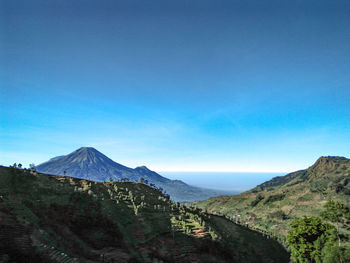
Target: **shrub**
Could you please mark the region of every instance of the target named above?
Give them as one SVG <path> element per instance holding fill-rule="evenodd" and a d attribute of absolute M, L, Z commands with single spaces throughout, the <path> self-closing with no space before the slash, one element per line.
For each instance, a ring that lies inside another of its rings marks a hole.
<path fill-rule="evenodd" d="M 254 199 L 251 203 L 251 206 L 254 207 L 262 200 L 264 199 L 264 196 L 263 196 L 259 194 L 258 194 L 255 199 L 255 201 Z"/>
<path fill-rule="evenodd" d="M 275 194 L 277 195 L 272 195 L 267 198 L 264 203 L 265 204 L 274 202 L 279 201 L 284 199 L 285 195 L 286 194 Z"/>
<path fill-rule="evenodd" d="M 300 263 L 315 263 L 322 262 L 322 250 L 330 244 L 334 243 L 336 239 L 337 234 L 335 228 L 329 224 L 322 222 L 321 218 L 317 217 L 304 217 L 302 218 L 297 218 L 292 221 L 290 225 L 291 229 L 288 233 L 287 238 L 287 243 L 290 247 L 291 251 L 291 257 L 293 262 Z"/>
<path fill-rule="evenodd" d="M 269 218 L 276 219 L 284 220 L 288 219 L 288 217 L 282 210 L 278 210 L 278 211 L 273 212 L 269 214 Z"/>

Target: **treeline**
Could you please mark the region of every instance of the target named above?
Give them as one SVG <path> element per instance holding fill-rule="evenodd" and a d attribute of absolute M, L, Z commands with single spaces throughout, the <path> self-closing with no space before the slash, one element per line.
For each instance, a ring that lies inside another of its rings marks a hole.
<path fill-rule="evenodd" d="M 350 208 L 341 202 L 330 200 L 325 204 L 324 208 L 319 217 L 309 217 L 297 218 L 292 221 L 290 225 L 291 229 L 288 233 L 287 238 L 287 243 L 291 251 L 291 259 L 296 263 L 346 263 L 350 262 Z"/>
<path fill-rule="evenodd" d="M 235 224 L 249 229 L 256 232 L 260 233 L 260 234 L 268 239 L 273 239 L 277 241 L 279 243 L 287 250 L 288 250 L 288 245 L 286 244 L 286 240 L 285 236 L 275 231 L 268 230 L 262 227 L 250 223 L 249 220 L 244 219 L 240 214 L 232 215 L 231 216 L 223 213 L 219 211 L 215 211 L 211 213 L 210 214 L 207 210 L 203 210 L 203 214 L 204 213 L 208 215 L 212 214 L 216 216 L 224 218 L 229 221 L 230 221 Z M 186 206 L 191 207 L 192 203 L 184 203 Z M 200 210 L 202 209 L 198 208 L 196 208 Z M 274 213 L 280 213 L 278 212 L 280 211 L 276 212 Z"/>

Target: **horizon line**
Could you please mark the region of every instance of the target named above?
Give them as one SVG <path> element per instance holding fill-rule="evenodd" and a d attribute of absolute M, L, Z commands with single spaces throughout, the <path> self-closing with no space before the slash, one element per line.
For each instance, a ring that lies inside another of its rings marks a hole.
<path fill-rule="evenodd" d="M 290 173 L 292 172 L 288 171 L 221 171 L 209 170 L 211 171 L 205 170 L 202 171 L 198 170 L 186 170 L 188 171 L 182 170 L 170 170 L 166 171 L 164 170 L 162 171 L 155 171 L 158 173 L 287 173 L 285 174 Z"/>

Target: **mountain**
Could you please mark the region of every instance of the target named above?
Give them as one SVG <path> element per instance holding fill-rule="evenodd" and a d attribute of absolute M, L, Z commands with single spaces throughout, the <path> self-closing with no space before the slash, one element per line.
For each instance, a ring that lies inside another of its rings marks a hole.
<path fill-rule="evenodd" d="M 116 262 L 121 263 L 136 262 L 181 262 L 185 263 L 200 262 L 237 263 L 241 262 L 252 263 L 288 263 L 289 255 L 283 247 L 274 240 L 235 224 L 224 218 L 206 214 L 199 210 L 173 202 L 158 190 L 145 184 L 132 182 L 98 182 L 64 176 L 51 175 L 13 168 L 0 167 L 0 262 L 26 262 L 30 263 L 53 262 L 91 262 Z"/>
<path fill-rule="evenodd" d="M 202 202 L 196 202 L 195 205 L 212 213 L 222 214 L 240 222 L 249 225 L 254 228 L 263 229 L 285 238 L 291 220 L 296 217 L 318 215 L 327 201 L 331 199 L 337 200 L 350 206 L 350 159 L 343 157 L 338 157 L 328 156 L 326 157 L 321 157 L 309 168 L 291 173 L 284 176 L 279 176 L 259 185 L 252 189 L 236 196 L 226 196 L 211 198 Z"/>
<path fill-rule="evenodd" d="M 193 201 L 204 200 L 210 197 L 225 194 L 225 192 L 217 191 L 190 186 L 179 180 L 171 180 L 160 175 L 155 172 L 150 170 L 145 166 L 141 166 L 134 169 L 125 166 L 115 162 L 97 150 L 91 147 L 83 147 L 69 154 L 53 158 L 46 162 L 37 166 L 37 171 L 57 175 L 63 175 L 90 180 L 99 181 L 119 180 L 125 178 L 137 182 L 142 178 L 155 185 L 164 189 L 171 197 L 174 201 Z"/>

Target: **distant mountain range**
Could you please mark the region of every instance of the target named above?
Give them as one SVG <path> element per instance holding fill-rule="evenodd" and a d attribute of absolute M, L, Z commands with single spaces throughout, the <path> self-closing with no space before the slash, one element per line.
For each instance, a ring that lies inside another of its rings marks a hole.
<path fill-rule="evenodd" d="M 259 185 L 252 189 L 236 196 L 224 196 L 211 198 L 202 202 L 196 203 L 197 206 L 210 212 L 224 215 L 255 227 L 262 228 L 285 237 L 291 220 L 296 217 L 309 216 L 318 216 L 324 205 L 330 199 L 337 200 L 350 206 L 350 159 L 343 157 L 337 157 L 329 156 L 327 157 L 321 157 L 309 168 L 291 173 L 284 176 L 279 176 Z"/>
<path fill-rule="evenodd" d="M 39 172 L 57 175 L 63 175 L 96 181 L 108 181 L 111 179 L 115 181 L 125 178 L 129 179 L 131 181 L 140 181 L 141 178 L 162 188 L 167 192 L 174 201 L 193 201 L 204 200 L 210 197 L 217 196 L 225 194 L 225 192 L 218 191 L 191 186 L 179 180 L 171 180 L 162 176 L 155 172 L 150 170 L 145 166 L 141 166 L 134 169 L 125 166 L 115 162 L 97 150 L 91 147 L 83 147 L 67 155 L 55 157 L 46 162 L 41 164 L 36 167 Z"/>

